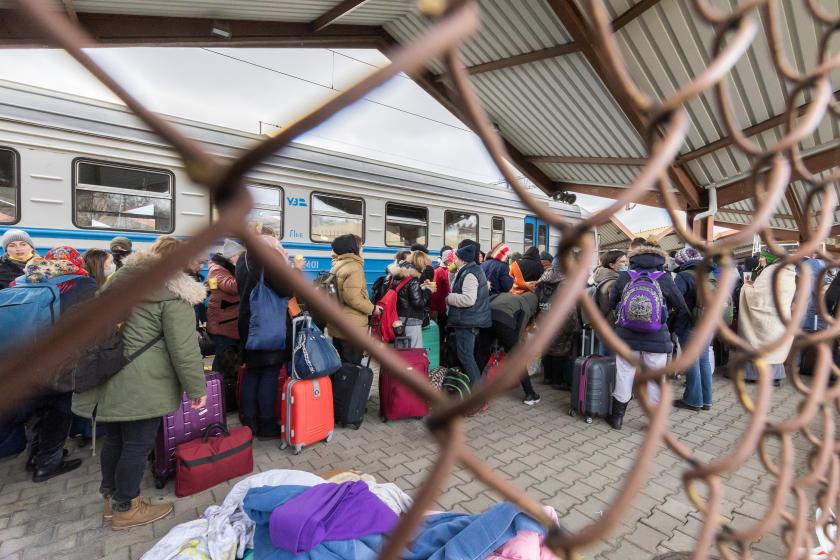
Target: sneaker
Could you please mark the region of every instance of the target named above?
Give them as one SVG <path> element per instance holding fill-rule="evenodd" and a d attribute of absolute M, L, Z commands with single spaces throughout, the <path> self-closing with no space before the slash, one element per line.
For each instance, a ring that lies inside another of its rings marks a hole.
<path fill-rule="evenodd" d="M 532 406 L 540 402 L 540 396 L 537 394 L 531 394 L 533 395 L 528 395 L 523 402 L 525 405 Z"/>
<path fill-rule="evenodd" d="M 710 411 L 711 409 L 711 405 L 702 405 L 702 410 L 705 411 Z"/>
<path fill-rule="evenodd" d="M 702 406 L 696 406 L 690 405 L 686 403 L 681 399 L 677 399 L 673 401 L 673 408 L 679 408 L 694 411 L 696 412 L 701 410 Z"/>

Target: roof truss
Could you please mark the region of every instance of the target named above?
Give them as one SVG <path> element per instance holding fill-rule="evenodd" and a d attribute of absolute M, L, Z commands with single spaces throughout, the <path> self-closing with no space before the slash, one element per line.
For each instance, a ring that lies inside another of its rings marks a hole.
<path fill-rule="evenodd" d="M 312 32 L 318 32 L 330 25 L 334 23 L 339 19 L 365 4 L 368 0 L 344 0 L 337 5 L 312 22 L 311 25 Z"/>

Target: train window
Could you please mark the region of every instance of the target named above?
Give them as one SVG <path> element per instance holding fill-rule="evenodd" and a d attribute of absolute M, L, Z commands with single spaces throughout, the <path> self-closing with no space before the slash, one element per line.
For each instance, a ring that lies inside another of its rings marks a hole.
<path fill-rule="evenodd" d="M 18 198 L 19 190 L 18 157 L 16 152 L 10 149 L 0 148 L 0 223 L 15 223 L 18 219 Z"/>
<path fill-rule="evenodd" d="M 311 206 L 310 235 L 313 242 L 329 243 L 338 236 L 346 234 L 354 234 L 364 239 L 364 201 L 360 198 L 313 193 Z"/>
<path fill-rule="evenodd" d="M 174 230 L 174 176 L 166 170 L 141 168 L 100 162 L 76 160 L 74 170 L 74 225 L 83 228 L 169 233 Z"/>
<path fill-rule="evenodd" d="M 447 210 L 444 214 L 444 244 L 455 248 L 462 240 L 467 239 L 478 241 L 478 214 L 461 212 Z"/>
<path fill-rule="evenodd" d="M 534 246 L 534 223 L 526 221 L 524 228 L 524 245 L 526 249 L 529 247 Z"/>
<path fill-rule="evenodd" d="M 547 234 L 547 225 L 541 222 L 538 226 L 538 239 L 537 246 L 541 248 L 545 248 L 547 250 L 548 243 Z"/>
<path fill-rule="evenodd" d="M 426 208 L 389 203 L 386 206 L 385 231 L 385 242 L 386 246 L 407 247 L 415 243 L 426 245 L 428 225 L 428 212 Z"/>
<path fill-rule="evenodd" d="M 250 213 L 248 218 L 249 222 L 256 222 L 264 226 L 268 226 L 274 231 L 277 238 L 282 240 L 284 233 L 283 219 L 284 213 L 284 193 L 282 188 L 273 186 L 253 184 L 247 187 L 254 201 L 253 208 Z"/>
<path fill-rule="evenodd" d="M 505 242 L 505 223 L 504 218 L 500 217 L 493 217 L 491 221 L 491 248 L 496 246 L 496 244 Z"/>

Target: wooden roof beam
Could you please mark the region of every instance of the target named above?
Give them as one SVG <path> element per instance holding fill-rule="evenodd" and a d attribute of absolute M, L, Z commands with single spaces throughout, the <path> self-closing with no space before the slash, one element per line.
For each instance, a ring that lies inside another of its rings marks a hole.
<path fill-rule="evenodd" d="M 723 206 L 747 199 L 752 198 L 753 194 L 751 183 L 751 176 L 746 176 L 736 181 L 718 187 L 717 192 L 719 206 Z M 811 173 L 818 173 L 840 165 L 840 147 L 835 147 L 803 157 L 803 162 Z M 792 169 L 791 183 L 802 178 Z M 759 174 L 759 181 L 766 177 L 767 169 Z"/>
<path fill-rule="evenodd" d="M 69 18 L 72 22 L 77 24 L 79 20 L 72 0 L 62 0 L 62 2 Z"/>
<path fill-rule="evenodd" d="M 566 43 L 532 51 L 468 67 L 467 71 L 471 74 L 478 74 L 516 66 L 533 62 L 557 57 L 581 51 L 580 43 L 574 42 Z M 613 29 L 617 31 L 637 18 L 647 10 L 657 4 L 661 0 L 642 0 L 618 16 L 612 23 Z M 447 77 L 445 73 L 434 76 L 434 81 L 440 81 Z"/>
<path fill-rule="evenodd" d="M 567 156 L 524 156 L 533 163 L 577 164 L 602 165 L 625 166 L 644 166 L 647 162 L 647 158 L 623 157 L 589 157 Z"/>
<path fill-rule="evenodd" d="M 215 19 L 204 18 L 146 16 L 77 12 L 79 23 L 92 38 L 104 46 L 226 47 L 369 48 L 381 48 L 385 40 L 384 31 L 379 27 L 354 25 L 332 25 L 317 33 L 313 33 L 308 23 L 294 23 L 248 20 L 219 20 L 228 25 L 231 35 L 229 39 L 211 34 Z M 0 48 L 51 48 L 55 46 L 32 29 L 28 22 L 14 10 L 0 9 Z"/>
<path fill-rule="evenodd" d="M 576 43 L 581 45 L 583 54 L 625 115 L 640 135 L 644 132 L 646 126 L 645 117 L 637 111 L 629 95 L 614 78 L 605 63 L 606 55 L 597 48 L 597 43 L 577 5 L 567 0 L 547 0 L 552 9 Z M 699 207 L 701 203 L 700 191 L 686 171 L 675 164 L 669 168 L 669 175 L 689 207 Z"/>
<path fill-rule="evenodd" d="M 361 6 L 370 0 L 344 0 L 310 23 L 313 32 L 318 32 L 322 30 Z"/>
<path fill-rule="evenodd" d="M 613 186 L 583 184 L 577 183 L 555 182 L 554 187 L 555 191 L 567 191 L 591 195 L 614 200 L 626 192 L 626 188 Z M 633 201 L 634 203 L 661 208 L 665 206 L 664 200 L 659 191 L 647 191 L 639 198 Z"/>
<path fill-rule="evenodd" d="M 796 230 L 778 229 L 774 228 L 770 229 L 778 241 L 788 242 L 795 241 L 799 241 L 800 232 Z M 748 225 L 742 224 L 726 222 L 722 222 L 716 219 L 715 222 L 715 226 L 725 227 L 730 229 L 741 230 L 745 229 Z"/>
<path fill-rule="evenodd" d="M 677 163 L 683 164 L 709 154 L 713 152 L 732 145 L 735 143 L 733 137 L 730 135 L 719 139 L 716 141 L 686 153 L 680 156 L 676 159 Z M 788 117 L 788 113 L 782 113 L 746 128 L 742 131 L 745 136 L 750 137 L 784 124 Z M 799 106 L 795 109 L 795 113 L 798 117 L 803 114 L 809 105 L 807 103 Z M 834 98 L 840 101 L 840 90 L 834 91 Z"/>

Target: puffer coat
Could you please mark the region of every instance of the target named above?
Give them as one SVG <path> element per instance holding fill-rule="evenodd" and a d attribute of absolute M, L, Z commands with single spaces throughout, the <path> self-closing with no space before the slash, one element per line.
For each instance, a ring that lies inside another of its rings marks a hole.
<path fill-rule="evenodd" d="M 235 265 L 221 255 L 216 254 L 212 256 L 209 266 L 208 280 L 215 280 L 216 287 L 210 290 L 209 304 L 207 312 L 208 320 L 207 330 L 210 334 L 226 336 L 234 340 L 239 340 L 238 321 L 240 301 L 235 275 Z"/>
<path fill-rule="evenodd" d="M 412 278 L 398 293 L 397 300 L 397 313 L 400 318 L 424 320 L 427 314 L 427 309 L 430 305 L 431 295 L 429 291 L 422 289 L 420 283 L 421 273 L 408 263 L 404 262 L 398 266 L 394 264 L 389 265 L 387 270 L 391 279 L 391 285 L 395 288 L 406 278 Z"/>
<path fill-rule="evenodd" d="M 363 328 L 367 328 L 369 316 L 374 312 L 374 305 L 369 298 L 364 270 L 364 262 L 361 256 L 352 253 L 346 253 L 334 257 L 331 273 L 335 274 L 343 305 L 344 315 L 354 323 Z M 328 324 L 327 328 L 332 336 L 342 338 L 340 332 L 335 326 Z"/>

